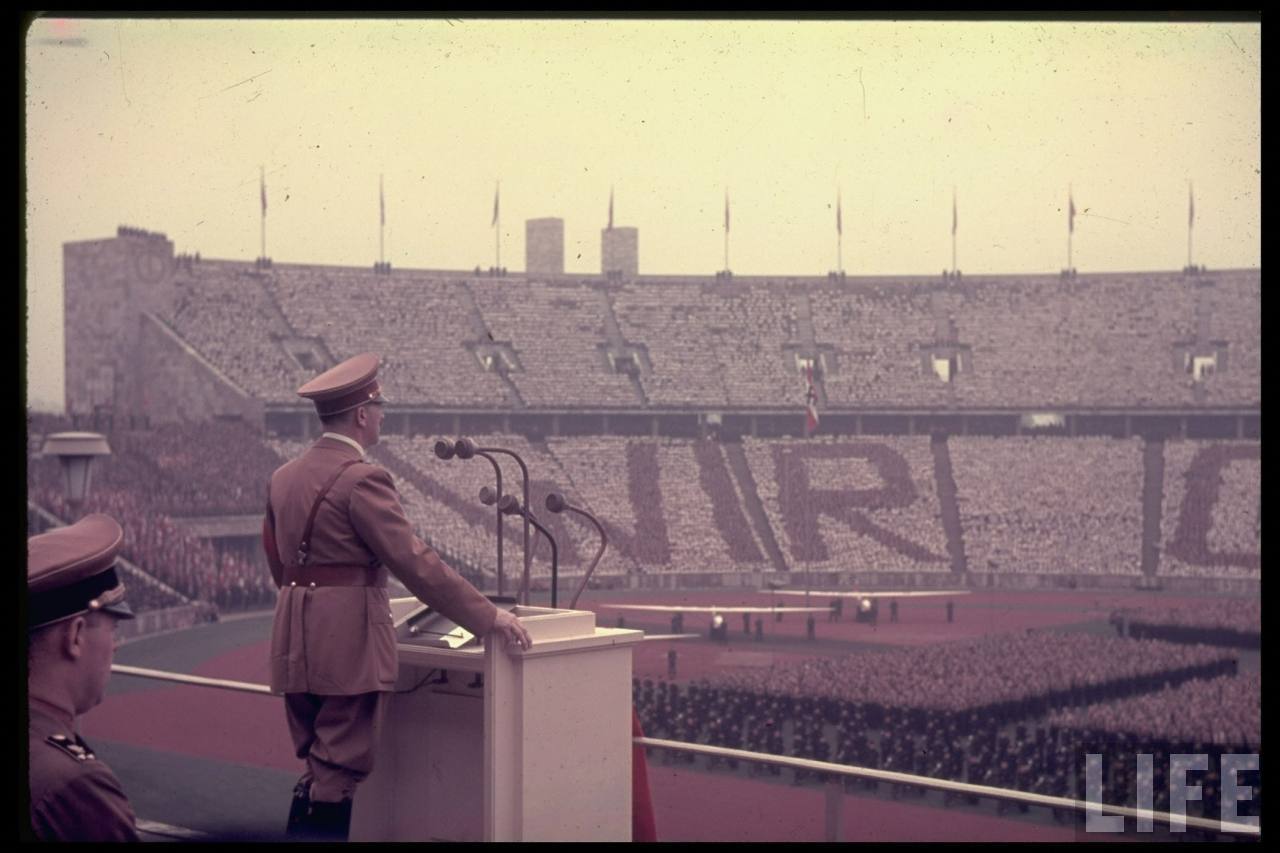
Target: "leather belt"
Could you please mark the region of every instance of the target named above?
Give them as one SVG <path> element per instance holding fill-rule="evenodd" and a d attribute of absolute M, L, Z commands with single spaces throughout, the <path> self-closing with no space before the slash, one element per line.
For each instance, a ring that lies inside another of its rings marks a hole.
<path fill-rule="evenodd" d="M 284 585 L 324 587 L 387 587 L 388 570 L 383 566 L 370 567 L 366 565 L 350 564 L 314 564 L 310 565 L 285 567 L 283 577 Z"/>

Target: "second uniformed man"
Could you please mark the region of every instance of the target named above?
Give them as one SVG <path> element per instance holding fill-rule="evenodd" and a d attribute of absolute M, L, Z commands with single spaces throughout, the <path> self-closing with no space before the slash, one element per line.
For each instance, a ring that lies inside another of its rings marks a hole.
<path fill-rule="evenodd" d="M 76 718 L 103 701 L 115 647 L 114 628 L 118 619 L 134 619 L 114 566 L 124 536 L 119 524 L 107 515 L 92 514 L 78 522 L 28 539 L 28 645 L 29 779 L 31 834 L 40 841 L 138 841 L 134 814 L 117 778 L 78 735 Z"/>
<path fill-rule="evenodd" d="M 314 402 L 325 432 L 307 451 L 272 474 L 264 528 L 264 547 L 279 592 L 270 648 L 271 690 L 285 695 L 287 719 L 296 753 L 307 765 L 296 788 L 287 831 L 291 838 L 347 839 L 354 790 L 372 769 L 379 726 L 399 669 L 387 587 L 388 569 L 416 596 L 476 636 L 502 636 L 510 645 L 530 648 L 530 636 L 514 615 L 497 607 L 467 582 L 413 532 L 388 471 L 364 460 L 364 452 L 379 441 L 383 402 L 377 378 L 378 356 L 369 352 L 347 360 L 305 384 L 297 393 Z"/>

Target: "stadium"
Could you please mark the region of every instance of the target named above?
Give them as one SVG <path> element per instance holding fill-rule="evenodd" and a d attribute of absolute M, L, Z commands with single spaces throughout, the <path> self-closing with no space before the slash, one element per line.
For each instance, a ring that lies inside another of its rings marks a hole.
<path fill-rule="evenodd" d="M 1202 790 L 1186 814 L 1216 821 L 1224 801 L 1224 755 L 1260 754 L 1261 309 L 1259 269 L 1029 275 L 757 277 L 641 274 L 633 229 L 602 230 L 601 274 L 565 273 L 559 220 L 529 220 L 524 271 L 336 267 L 180 255 L 165 234 L 122 226 L 114 237 L 65 244 L 66 414 L 28 416 L 28 528 L 32 534 L 91 510 L 109 513 L 124 525 L 129 599 L 140 613 L 116 663 L 263 684 L 274 591 L 260 542 L 268 475 L 319 435 L 319 423 L 296 389 L 316 374 L 362 351 L 379 353 L 387 417 L 371 459 L 389 471 L 419 535 L 484 591 L 510 595 L 519 581 L 520 528 L 505 525 L 505 570 L 495 563 L 494 513 L 476 497 L 494 479 L 488 465 L 436 456 L 436 441 L 461 437 L 518 452 L 530 469 L 529 507 L 556 493 L 600 518 L 610 542 L 580 602 L 600 623 L 682 635 L 685 618 L 696 636 L 641 642 L 634 655 L 634 705 L 648 737 L 1083 800 L 1086 753 L 1102 753 L 1105 802 L 1142 807 L 1141 755 L 1154 755 L 1154 810 L 1170 811 L 1170 755 L 1204 752 L 1210 761 L 1187 777 Z M 649 773 L 659 840 L 1091 840 L 1083 812 L 679 749 L 648 748 Z M 84 727 L 158 838 L 280 839 L 297 762 L 289 751 L 277 700 L 118 676 Z M 57 461 L 41 453 L 48 435 L 69 430 L 102 432 L 113 454 L 96 462 L 83 506 L 68 504 Z M 558 592 L 563 599 L 583 581 L 597 544 L 595 529 L 569 516 L 546 514 L 558 551 Z M 804 591 L 829 614 L 704 619 L 695 610 L 786 604 L 780 591 Z M 532 601 L 551 601 L 552 560 L 544 547 L 532 558 Z M 1258 772 L 1242 772 L 1254 798 L 1237 803 L 1240 816 L 1261 814 Z M 875 593 L 855 604 L 870 615 L 843 613 L 833 592 Z M 1189 837 L 1236 837 L 1196 824 Z"/>

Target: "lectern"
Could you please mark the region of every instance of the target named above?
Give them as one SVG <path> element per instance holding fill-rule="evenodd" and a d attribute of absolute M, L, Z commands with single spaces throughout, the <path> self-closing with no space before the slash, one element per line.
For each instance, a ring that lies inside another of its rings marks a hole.
<path fill-rule="evenodd" d="M 641 631 L 597 627 L 592 612 L 512 605 L 532 638 L 532 649 L 508 651 L 501 638 L 489 638 L 483 648 L 460 633 L 420 637 L 410 622 L 424 615 L 421 603 L 411 598 L 392 600 L 392 612 L 399 631 L 399 675 L 379 740 L 374 772 L 358 787 L 352 810 L 351 841 L 630 841 L 632 823 L 631 798 L 632 645 L 644 637 Z"/>

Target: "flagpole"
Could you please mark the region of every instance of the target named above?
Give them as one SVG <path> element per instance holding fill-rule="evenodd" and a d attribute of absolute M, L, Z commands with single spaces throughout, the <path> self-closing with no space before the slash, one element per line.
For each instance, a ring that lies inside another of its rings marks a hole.
<path fill-rule="evenodd" d="M 380 173 L 380 248 L 379 259 L 380 263 L 385 263 L 384 243 L 385 223 L 385 213 L 383 193 L 383 177 Z"/>
<path fill-rule="evenodd" d="M 957 271 L 956 254 L 956 238 L 957 224 L 956 201 L 955 191 L 953 186 L 953 223 L 952 240 L 953 246 L 952 269 L 953 274 Z"/>
<path fill-rule="evenodd" d="M 726 189 L 725 202 L 725 222 L 724 245 L 724 269 L 727 273 L 729 269 L 729 256 L 728 252 L 729 246 L 729 201 Z"/>
<path fill-rule="evenodd" d="M 265 178 L 264 167 L 260 166 L 260 184 L 262 201 L 260 215 L 261 243 L 261 257 L 266 259 L 265 238 L 265 219 L 266 215 L 265 192 Z"/>
<path fill-rule="evenodd" d="M 500 270 L 500 235 L 501 231 L 500 196 L 500 181 L 495 191 L 495 267 Z"/>
<path fill-rule="evenodd" d="M 837 271 L 842 274 L 843 273 L 842 250 L 842 213 L 840 193 L 838 188 L 837 197 Z"/>
<path fill-rule="evenodd" d="M 1188 258 L 1187 265 L 1189 269 L 1192 264 L 1192 237 L 1194 217 L 1194 211 L 1193 188 L 1189 181 L 1189 210 L 1188 233 Z"/>

